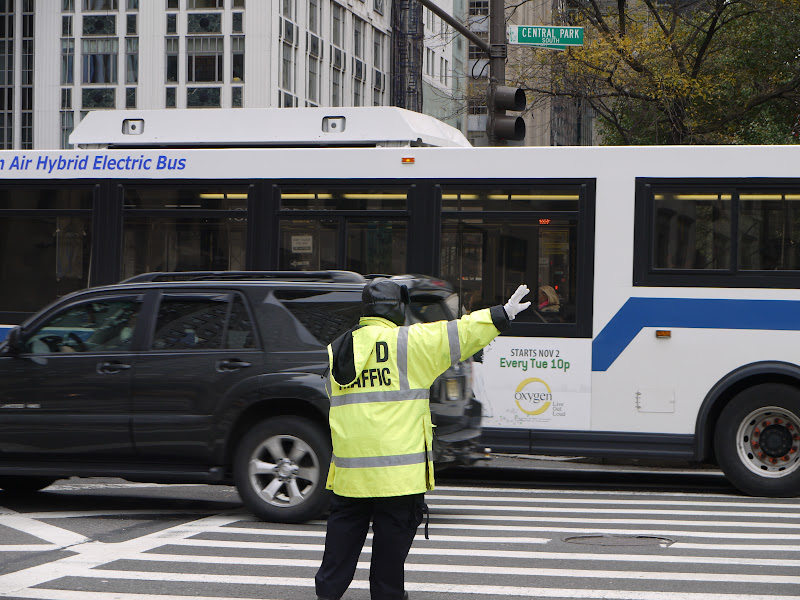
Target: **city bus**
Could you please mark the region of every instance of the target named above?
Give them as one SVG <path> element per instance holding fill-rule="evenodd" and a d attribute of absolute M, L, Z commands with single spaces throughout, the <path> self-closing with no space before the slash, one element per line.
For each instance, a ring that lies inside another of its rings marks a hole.
<path fill-rule="evenodd" d="M 800 214 L 800 146 L 471 147 L 458 131 L 426 116 L 384 107 L 352 108 L 119 111 L 91 112 L 72 135 L 73 150 L 0 151 L 0 322 L 11 326 L 62 294 L 154 271 L 243 270 L 349 270 L 367 274 L 420 273 L 440 278 L 454 287 L 451 305 L 460 314 L 504 302 L 521 282 L 530 287 L 532 306 L 474 360 L 471 387 L 483 411 L 483 444 L 499 452 L 717 464 L 737 489 L 754 496 L 800 495 Z"/>

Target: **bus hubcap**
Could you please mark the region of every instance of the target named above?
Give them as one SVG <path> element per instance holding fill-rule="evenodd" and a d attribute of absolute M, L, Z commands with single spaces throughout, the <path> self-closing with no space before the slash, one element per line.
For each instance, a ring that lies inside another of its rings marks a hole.
<path fill-rule="evenodd" d="M 754 411 L 741 422 L 737 437 L 737 450 L 742 461 L 752 472 L 764 477 L 783 477 L 800 468 L 800 418 L 792 412 L 778 407 L 765 407 Z"/>

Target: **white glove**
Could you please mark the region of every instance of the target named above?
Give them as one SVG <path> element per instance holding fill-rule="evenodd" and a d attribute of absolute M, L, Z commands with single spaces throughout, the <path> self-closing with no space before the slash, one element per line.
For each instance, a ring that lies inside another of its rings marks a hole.
<path fill-rule="evenodd" d="M 531 302 L 525 302 L 521 303 L 520 300 L 529 293 L 529 290 L 525 284 L 521 284 L 512 295 L 508 301 L 504 306 L 504 309 L 509 320 L 513 320 L 517 314 L 528 308 L 531 304 Z"/>

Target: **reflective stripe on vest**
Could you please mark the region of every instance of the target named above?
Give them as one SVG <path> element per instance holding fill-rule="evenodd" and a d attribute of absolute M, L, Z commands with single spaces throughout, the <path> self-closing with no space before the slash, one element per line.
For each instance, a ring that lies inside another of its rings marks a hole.
<path fill-rule="evenodd" d="M 374 457 L 360 457 L 344 458 L 333 455 L 333 461 L 335 466 L 341 468 L 369 468 L 395 466 L 419 464 L 427 462 L 427 452 L 419 452 L 410 454 Z"/>
<path fill-rule="evenodd" d="M 447 323 L 447 330 L 450 354 L 450 358 L 451 366 L 456 365 L 460 360 L 461 351 L 460 346 L 460 341 L 458 331 L 458 320 L 452 320 Z"/>
<path fill-rule="evenodd" d="M 429 388 L 424 389 L 410 390 L 406 389 L 383 391 L 353 393 L 335 396 L 330 398 L 331 407 L 335 407 L 355 404 L 379 402 L 391 402 L 420 399 L 428 399 L 430 392 Z"/>
<path fill-rule="evenodd" d="M 400 390 L 409 390 L 408 375 L 407 369 L 408 365 L 408 327 L 402 327 L 398 329 L 397 348 L 397 366 L 399 373 L 399 386 Z"/>

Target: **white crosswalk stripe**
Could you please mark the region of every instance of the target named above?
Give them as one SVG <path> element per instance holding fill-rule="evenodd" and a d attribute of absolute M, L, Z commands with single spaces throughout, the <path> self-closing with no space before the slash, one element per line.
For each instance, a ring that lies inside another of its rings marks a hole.
<path fill-rule="evenodd" d="M 426 497 L 431 509 L 431 539 L 417 538 L 406 563 L 406 586 L 413 600 L 490 599 L 505 597 L 547 599 L 574 598 L 596 600 L 796 600 L 800 595 L 800 501 L 794 499 L 749 499 L 718 495 L 537 490 L 443 486 Z M 322 556 L 325 522 L 290 525 L 262 523 L 241 510 L 191 521 L 159 532 L 117 543 L 83 542 L 78 534 L 60 533 L 56 520 L 82 516 L 82 512 L 7 514 L 7 525 L 22 528 L 25 524 L 46 543 L 30 547 L 68 547 L 71 556 L 0 576 L 0 597 L 58 600 L 229 600 L 245 598 L 296 600 L 315 597 L 313 578 Z M 367 600 L 371 534 L 346 600 Z M 36 519 L 50 519 L 44 527 Z"/>

